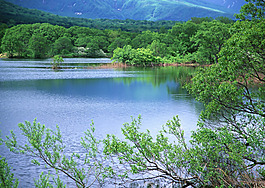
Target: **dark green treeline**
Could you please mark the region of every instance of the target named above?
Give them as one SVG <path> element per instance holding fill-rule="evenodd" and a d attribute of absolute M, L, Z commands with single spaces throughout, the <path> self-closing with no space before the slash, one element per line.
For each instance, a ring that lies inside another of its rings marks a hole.
<path fill-rule="evenodd" d="M 49 23 L 23 24 L 14 26 L 10 28 L 3 24 L 0 26 L 0 37 L 2 38 L 1 47 L 1 52 L 6 53 L 8 57 L 31 58 L 44 58 L 51 57 L 55 55 L 60 55 L 64 57 L 113 57 L 114 60 L 125 63 L 149 65 L 157 63 L 190 62 L 197 62 L 205 64 L 213 63 L 217 63 L 217 55 L 225 42 L 231 35 L 230 29 L 234 22 L 227 18 L 222 17 L 215 20 L 208 18 L 193 18 L 189 21 L 183 23 L 177 22 L 172 28 L 168 30 L 161 28 L 159 32 L 147 30 L 140 32 L 131 32 L 119 30 L 115 30 L 107 29 L 103 30 L 92 28 L 75 26 L 68 28 L 62 26 L 47 24 Z"/>

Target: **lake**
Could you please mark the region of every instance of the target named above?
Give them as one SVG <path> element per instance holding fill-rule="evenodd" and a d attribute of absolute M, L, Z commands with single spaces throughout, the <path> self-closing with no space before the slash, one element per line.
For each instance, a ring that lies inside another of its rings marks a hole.
<path fill-rule="evenodd" d="M 77 58 L 67 58 L 62 65 L 63 69 L 59 71 L 55 71 L 50 68 L 51 59 L 41 60 L 0 59 L 0 128 L 3 136 L 8 135 L 10 130 L 14 130 L 19 139 L 24 139 L 18 134 L 20 133 L 17 124 L 26 120 L 32 122 L 36 117 L 38 122 L 44 124 L 51 129 L 55 129 L 56 125 L 59 125 L 63 138 L 69 149 L 78 147 L 81 138 L 93 119 L 96 129 L 96 133 L 99 138 L 103 138 L 107 134 L 115 134 L 122 138 L 121 129 L 126 122 L 131 122 L 131 117 L 137 118 L 141 113 L 142 119 L 142 130 L 149 129 L 154 136 L 166 122 L 176 115 L 179 116 L 183 128 L 186 132 L 186 137 L 189 138 L 191 131 L 196 129 L 196 123 L 203 106 L 194 100 L 181 85 L 188 75 L 194 72 L 194 68 L 188 67 L 166 67 L 144 68 L 128 67 L 130 68 L 94 68 L 98 65 L 111 63 L 111 60 L 106 58 L 93 59 Z M 19 187 L 31 187 L 33 184 L 33 178 L 37 178 L 43 167 L 36 167 L 30 163 L 31 159 L 25 156 L 12 154 L 5 148 L 1 146 L 0 155 L 5 156 L 12 167 L 15 175 L 20 181 Z"/>

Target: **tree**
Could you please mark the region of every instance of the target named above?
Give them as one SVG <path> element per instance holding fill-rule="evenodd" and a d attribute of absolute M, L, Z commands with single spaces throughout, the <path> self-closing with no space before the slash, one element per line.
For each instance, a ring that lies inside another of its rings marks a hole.
<path fill-rule="evenodd" d="M 207 68 L 201 69 L 187 86 L 190 93 L 194 95 L 197 99 L 205 104 L 205 110 L 201 115 L 201 119 L 198 125 L 199 129 L 192 134 L 189 147 L 185 143 L 178 119 L 176 118 L 169 122 L 156 138 L 152 137 L 149 131 L 140 133 L 140 121 L 135 120 L 130 124 L 126 124 L 122 130 L 126 140 L 121 140 L 110 134 L 105 142 L 105 154 L 109 155 L 111 159 L 117 160 L 123 167 L 116 167 L 120 170 L 115 172 L 121 184 L 132 181 L 149 181 L 158 179 L 166 184 L 180 185 L 185 188 L 190 185 L 194 187 L 203 187 L 207 186 L 216 187 L 264 187 L 265 169 L 265 75 L 264 61 L 265 57 L 264 49 L 265 49 L 264 33 L 265 27 L 264 20 L 258 21 L 249 21 L 237 22 L 232 29 L 232 35 L 223 46 L 219 54 L 219 62 Z M 177 141 L 172 144 L 168 141 L 168 137 L 165 133 L 173 134 Z"/>
<path fill-rule="evenodd" d="M 209 126 L 220 133 L 227 129 L 228 132 L 223 136 L 227 138 L 231 137 L 238 140 L 238 145 L 241 149 L 240 155 L 236 158 L 242 160 L 241 166 L 246 172 L 253 168 L 260 169 L 264 176 L 265 156 L 265 145 L 264 141 L 265 131 L 265 69 L 264 64 L 265 54 L 263 49 L 265 48 L 265 35 L 264 31 L 265 27 L 265 22 L 262 20 L 257 22 L 244 21 L 236 23 L 234 27 L 238 29 L 226 43 L 220 53 L 219 63 L 205 69 L 201 69 L 192 80 L 192 83 L 188 85 L 189 92 L 197 97 L 195 98 L 204 103 L 206 108 L 201 117 L 203 122 L 201 125 L 202 128 Z M 232 147 L 227 143 L 220 143 L 222 147 L 227 150 L 226 154 L 230 153 L 234 153 Z"/>
<path fill-rule="evenodd" d="M 200 28 L 192 38 L 191 36 L 191 43 L 196 43 L 193 45 L 197 46 L 198 49 L 196 53 L 197 57 L 196 61 L 205 64 L 218 63 L 218 54 L 221 50 L 224 44 L 230 37 L 230 24 L 225 24 L 215 20 L 211 22 L 204 22 L 200 24 Z"/>
<path fill-rule="evenodd" d="M 0 23 L 0 44 L 2 44 L 2 39 L 4 36 L 6 29 L 8 29 L 8 26 L 7 25 L 2 23 L 1 25 Z M 2 52 L 1 47 L 0 45 L 0 54 Z"/>
<path fill-rule="evenodd" d="M 39 185 L 46 184 L 42 187 L 52 187 L 52 183 L 59 187 L 65 187 L 62 182 L 60 177 L 63 176 L 70 178 L 77 187 L 89 187 L 96 183 L 101 186 L 102 186 L 107 175 L 109 168 L 102 165 L 104 161 L 99 154 L 99 146 L 100 142 L 94 137 L 95 129 L 92 121 L 89 129 L 85 132 L 85 136 L 81 138 L 80 145 L 85 150 L 85 155 L 83 152 L 77 153 L 68 153 L 65 151 L 65 147 L 58 125 L 56 131 L 50 130 L 40 123 L 36 123 L 36 118 L 32 123 L 28 122 L 17 124 L 28 142 L 27 144 L 20 143 L 16 138 L 16 136 L 12 130 L 11 133 L 11 137 L 7 136 L 4 142 L 9 149 L 14 153 L 27 155 L 32 157 L 32 163 L 36 165 L 40 165 L 44 163 L 47 166 L 57 172 L 58 178 L 53 182 L 49 181 L 50 174 L 40 174 L 40 180 L 35 182 L 35 185 Z M 0 182 L 4 183 L 1 178 Z"/>
<path fill-rule="evenodd" d="M 11 174 L 11 169 L 8 164 L 5 158 L 2 158 L 2 156 L 0 156 L 0 187 L 7 188 L 17 188 L 19 184 L 18 180 L 14 178 L 14 174 L 12 172 Z"/>
<path fill-rule="evenodd" d="M 60 65 L 63 61 L 64 62 L 63 58 L 61 56 L 57 55 L 53 57 L 52 65 L 52 69 L 60 69 L 61 68 Z"/>
<path fill-rule="evenodd" d="M 200 24 L 204 22 L 209 22 L 213 21 L 213 18 L 209 17 L 200 17 L 202 18 L 198 17 L 191 17 L 191 20 L 193 23 Z"/>
<path fill-rule="evenodd" d="M 66 36 L 65 36 L 58 38 L 53 45 L 53 53 L 57 55 L 60 54 L 60 55 L 64 55 L 69 53 L 72 52 L 73 48 L 73 46 L 70 39 Z"/>
<path fill-rule="evenodd" d="M 14 178 L 14 174 L 12 172 L 11 174 L 11 169 L 8 164 L 5 158 L 1 156 L 0 157 L 0 187 L 7 188 L 17 188 L 19 183 L 17 179 Z M 0 139 L 0 145 L 2 145 L 2 139 Z"/>
<path fill-rule="evenodd" d="M 2 40 L 2 48 L 3 52 L 7 52 L 10 57 L 16 56 L 21 57 L 25 57 L 29 56 L 28 45 L 29 39 L 31 38 L 32 32 L 31 25 L 25 25 L 21 24 L 23 25 L 18 25 L 8 29 L 7 30 Z"/>
<path fill-rule="evenodd" d="M 75 46 L 80 47 L 85 47 L 89 44 L 87 43 L 90 43 L 92 39 L 90 39 L 92 38 L 87 36 L 83 36 L 76 39 L 78 40 L 75 40 Z"/>
<path fill-rule="evenodd" d="M 131 45 L 127 45 L 122 48 L 119 48 L 119 47 L 115 49 L 113 53 L 113 57 L 111 59 L 120 63 L 131 64 L 133 65 L 133 60 L 132 62 L 134 52 L 133 52 L 134 50 Z"/>
<path fill-rule="evenodd" d="M 159 40 L 155 40 L 146 48 L 150 49 L 153 53 L 155 57 L 156 56 L 162 57 L 166 56 L 167 52 L 167 48 L 166 44 L 159 41 Z"/>
<path fill-rule="evenodd" d="M 113 169 L 113 177 L 118 185 L 126 185 L 132 182 L 148 182 L 158 187 L 165 187 L 169 185 L 180 187 L 219 187 L 223 186 L 230 187 L 235 187 L 243 185 L 250 186 L 254 183 L 259 187 L 265 186 L 265 182 L 261 180 L 261 177 L 254 176 L 245 164 L 242 155 L 251 156 L 248 152 L 244 144 L 239 141 L 233 134 L 224 128 L 218 131 L 205 128 L 201 128 L 197 131 L 193 133 L 189 145 L 185 142 L 184 133 L 181 127 L 178 117 L 175 117 L 166 124 L 154 139 L 149 130 L 144 132 L 140 132 L 141 118 L 133 119 L 131 124 L 126 123 L 122 129 L 125 139 L 120 139 L 113 135 L 108 135 L 104 141 L 104 152 L 108 157 L 109 161 L 113 161 L 112 167 Z M 225 145 L 229 146 L 226 149 Z"/>
<path fill-rule="evenodd" d="M 150 66 L 151 66 L 156 63 L 159 63 L 160 61 L 160 57 L 158 57 L 154 56 L 153 51 L 147 48 L 148 49 L 142 48 L 134 49 L 129 45 L 127 45 L 122 48 L 118 48 L 114 50 L 114 54 L 113 55 L 112 60 L 131 65 Z"/>
<path fill-rule="evenodd" d="M 257 19 L 265 18 L 265 4 L 264 0 L 244 0 L 249 3 L 242 6 L 240 12 L 241 13 L 236 15 L 236 17 L 239 19 L 245 20 L 246 19 L 252 19 L 250 18 Z"/>
<path fill-rule="evenodd" d="M 61 37 L 65 37 L 64 36 L 66 33 L 66 28 L 61 26 L 48 24 L 49 23 L 42 23 L 44 24 L 40 24 L 38 28 L 38 32 L 42 34 L 43 36 L 47 38 L 47 39 L 50 43 L 51 44 L 52 44 Z M 34 23 L 33 26 L 35 25 Z M 38 27 L 38 24 L 37 25 Z M 35 30 L 36 32 L 36 29 Z"/>
<path fill-rule="evenodd" d="M 172 27 L 173 28 L 169 31 L 169 35 L 175 37 L 174 42 L 171 46 L 172 50 L 176 50 L 178 54 L 184 55 L 186 54 L 195 52 L 197 50 L 195 45 L 194 44 L 190 39 L 193 35 L 195 35 L 200 26 L 191 21 L 188 21 L 184 23 L 176 23 L 176 25 Z"/>
<path fill-rule="evenodd" d="M 154 32 L 148 31 L 143 31 L 142 33 L 137 35 L 131 42 L 132 47 L 136 49 L 137 48 L 145 48 L 150 44 L 151 44 L 153 40 L 157 39 L 159 36 L 159 34 Z"/>
<path fill-rule="evenodd" d="M 49 43 L 46 37 L 45 37 L 38 33 L 33 34 L 29 41 L 29 49 L 30 49 L 32 53 L 32 57 L 35 58 L 44 58 L 46 56 L 49 49 Z"/>

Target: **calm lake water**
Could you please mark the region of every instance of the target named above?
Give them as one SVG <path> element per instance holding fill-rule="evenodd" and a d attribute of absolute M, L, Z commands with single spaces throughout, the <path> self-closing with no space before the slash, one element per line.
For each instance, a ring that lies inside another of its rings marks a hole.
<path fill-rule="evenodd" d="M 110 59 L 78 59 L 70 58 L 65 60 L 62 71 L 55 71 L 49 68 L 51 60 L 30 60 L 0 59 L 0 128 L 3 136 L 8 135 L 11 129 L 18 135 L 18 139 L 24 139 L 18 134 L 20 133 L 17 124 L 26 120 L 32 122 L 35 118 L 47 127 L 53 129 L 59 125 L 65 142 L 69 148 L 77 148 L 81 138 L 93 119 L 95 124 L 97 136 L 101 138 L 108 134 L 115 134 L 121 138 L 121 128 L 125 122 L 131 122 L 131 116 L 137 118 L 140 113 L 142 117 L 142 130 L 149 129 L 152 134 L 156 134 L 166 122 L 176 115 L 179 115 L 183 128 L 186 132 L 186 137 L 190 137 L 190 131 L 196 129 L 196 124 L 199 115 L 202 109 L 202 105 L 194 100 L 181 86 L 181 82 L 186 79 L 187 74 L 193 73 L 194 69 L 186 67 L 173 67 L 110 69 L 95 69 L 94 67 L 102 63 L 110 63 Z M 12 167 L 16 177 L 20 180 L 20 187 L 32 187 L 33 183 L 33 178 L 37 178 L 43 167 L 36 167 L 30 163 L 31 159 L 26 156 L 16 155 L 11 153 L 1 145 L 0 155 L 5 156 Z"/>

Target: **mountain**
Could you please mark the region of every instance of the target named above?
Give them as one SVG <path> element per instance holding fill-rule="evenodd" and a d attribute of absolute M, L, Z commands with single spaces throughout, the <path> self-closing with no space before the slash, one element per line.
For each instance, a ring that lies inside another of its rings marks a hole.
<path fill-rule="evenodd" d="M 8 24 L 6 25 L 10 27 L 19 24 L 24 24 L 45 23 L 49 23 L 53 25 L 58 25 L 63 26 L 68 28 L 72 26 L 77 26 L 94 28 L 103 30 L 107 29 L 116 30 L 120 29 L 124 31 L 137 32 L 141 32 L 146 30 L 155 31 L 160 31 L 162 27 L 164 30 L 170 29 L 175 25 L 176 21 L 169 21 L 171 20 L 163 21 L 158 21 L 134 20 L 128 19 L 124 20 L 112 19 L 91 19 L 71 17 L 60 16 L 50 13 L 45 12 L 40 10 L 32 9 L 25 8 L 5 1 L 4 0 L 0 0 L 0 31 L 1 29 L 1 23 Z"/>
<path fill-rule="evenodd" d="M 41 10 L 63 16 L 86 18 L 94 18 L 122 19 L 145 20 L 152 20 L 150 21 L 165 20 L 186 21 L 193 17 L 212 17 L 225 16 L 233 18 L 234 13 L 238 13 L 242 5 L 246 3 L 244 0 L 5 0 L 7 1 L 23 7 Z"/>

